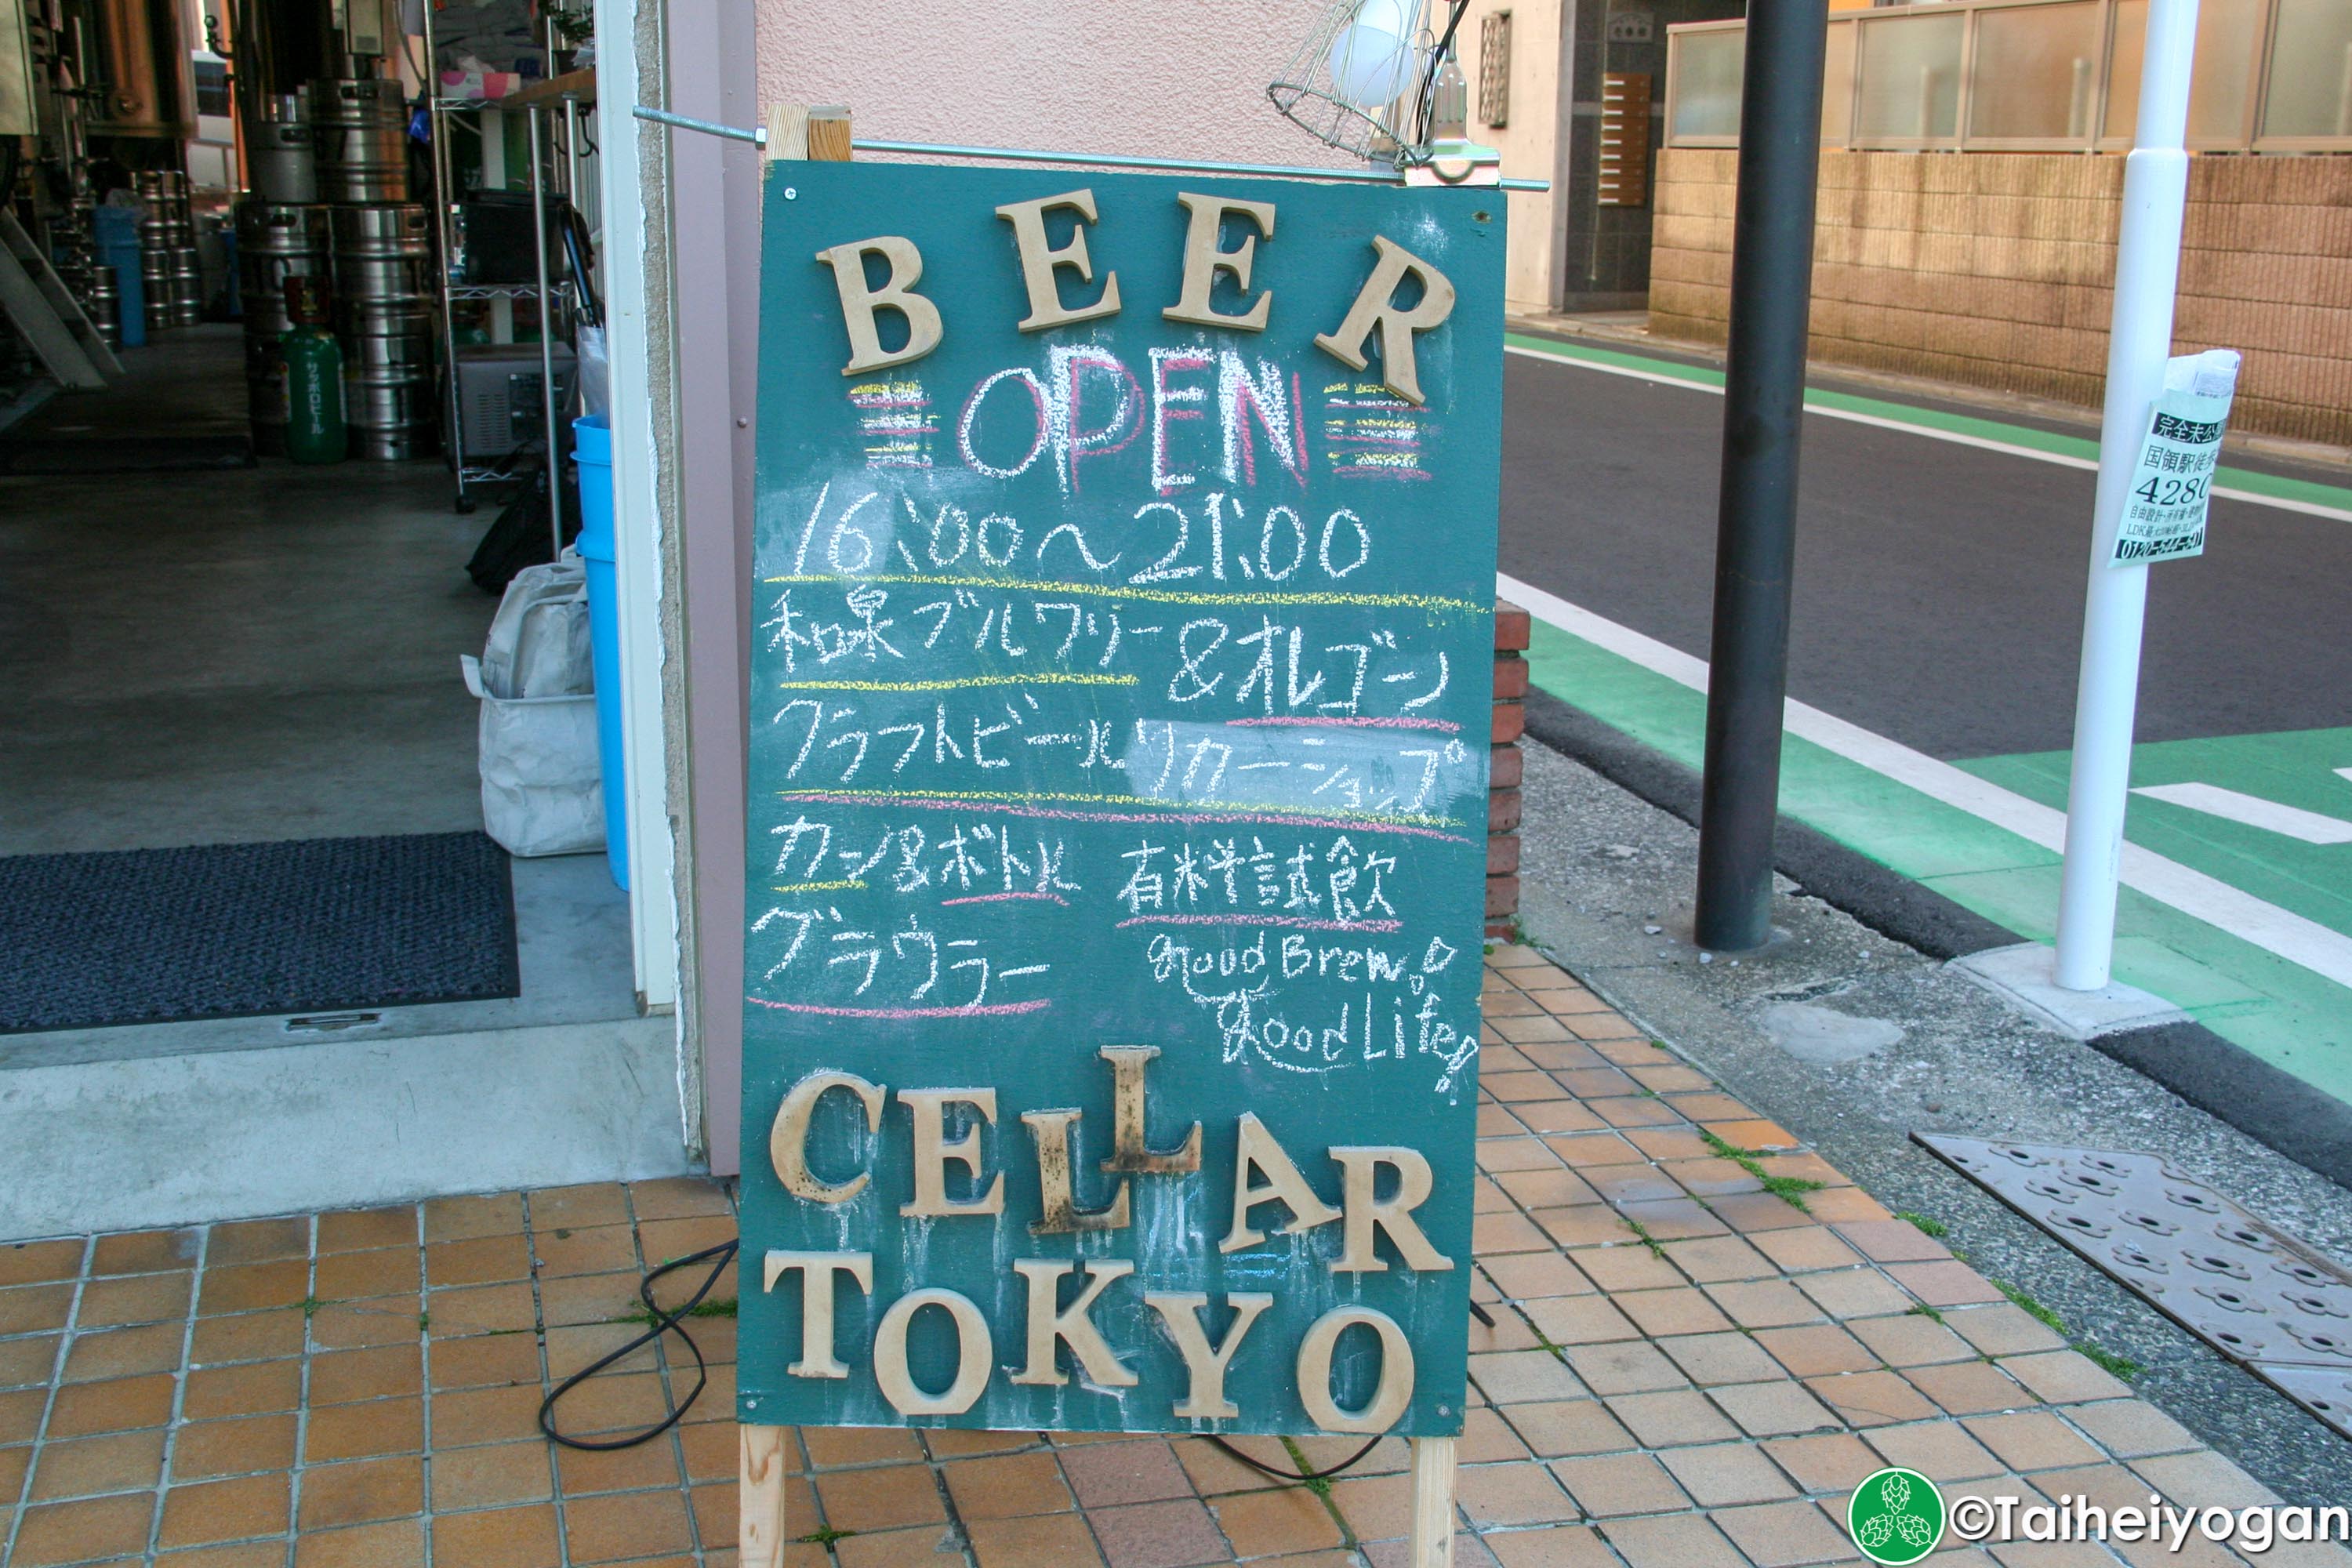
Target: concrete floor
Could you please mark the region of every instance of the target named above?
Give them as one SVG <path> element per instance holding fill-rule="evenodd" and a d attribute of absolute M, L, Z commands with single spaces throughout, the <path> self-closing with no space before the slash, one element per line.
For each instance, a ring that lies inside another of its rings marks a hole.
<path fill-rule="evenodd" d="M 255 469 L 0 479 L 0 679 L 12 700 L 0 724 L 0 855 L 465 829 L 480 824 L 474 749 L 476 708 L 457 676 L 457 655 L 479 649 L 496 605 L 462 571 L 488 517 L 454 514 L 446 475 L 437 460 L 308 468 L 267 458 Z M 191 432 L 243 426 L 242 340 L 233 328 L 204 328 L 126 356 L 133 374 L 115 391 L 57 398 L 16 431 L 17 438 L 81 439 L 125 427 Z"/>
<path fill-rule="evenodd" d="M 257 468 L 0 479 L 0 681 L 13 700 L 0 715 L 0 856 L 478 829 L 477 707 L 458 676 L 458 655 L 480 650 L 496 604 L 462 570 L 491 513 L 457 516 L 438 460 L 302 467 L 266 458 Z M 636 1016 L 625 899 L 598 855 L 514 863 L 522 994 L 509 1000 L 384 1009 L 334 1028 L 267 1016 L 0 1037 L 0 1238 L 100 1226 L 168 1224 L 507 1186 L 671 1174 L 688 1168 L 678 1113 L 674 1020 Z M 179 332 L 125 356 L 131 375 L 106 394 L 58 396 L 11 431 L 12 439 L 99 440 L 112 435 L 242 433 L 246 417 L 240 333 L 217 326 Z"/>

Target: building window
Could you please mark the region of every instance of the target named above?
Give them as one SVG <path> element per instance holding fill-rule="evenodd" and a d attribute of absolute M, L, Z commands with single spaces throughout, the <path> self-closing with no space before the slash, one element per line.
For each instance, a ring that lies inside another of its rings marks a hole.
<path fill-rule="evenodd" d="M 192 62 L 197 112 L 200 116 L 227 117 L 235 112 L 229 86 L 227 63 L 208 52 L 199 51 L 193 54 Z"/>

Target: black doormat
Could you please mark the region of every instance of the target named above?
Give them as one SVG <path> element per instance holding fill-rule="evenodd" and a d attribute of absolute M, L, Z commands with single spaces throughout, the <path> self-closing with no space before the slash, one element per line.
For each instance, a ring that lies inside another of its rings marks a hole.
<path fill-rule="evenodd" d="M 520 977 L 509 856 L 479 831 L 0 858 L 0 1034 L 246 1016 L 335 1011 L 519 995 Z"/>
<path fill-rule="evenodd" d="M 0 443 L 0 475 L 10 477 L 68 477 L 160 471 L 240 469 L 257 466 L 249 437 L 242 433 L 231 435 L 144 436 L 105 437 L 22 437 Z"/>

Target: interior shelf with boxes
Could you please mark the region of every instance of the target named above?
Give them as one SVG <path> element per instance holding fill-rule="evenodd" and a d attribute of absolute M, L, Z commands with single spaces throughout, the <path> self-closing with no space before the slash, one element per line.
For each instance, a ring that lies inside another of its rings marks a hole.
<path fill-rule="evenodd" d="M 544 468 L 554 530 L 563 530 L 561 416 L 573 391 L 578 327 L 596 322 L 587 209 L 593 205 L 593 176 L 582 109 L 594 100 L 593 70 L 578 70 L 544 79 L 504 100 L 484 100 L 436 95 L 428 101 L 436 181 L 453 196 L 436 208 L 441 248 L 448 262 L 440 274 L 440 303 L 447 377 L 449 454 L 460 510 L 471 506 L 477 489 L 515 478 L 520 460 L 535 448 Z M 522 189 L 516 191 L 509 166 L 515 120 L 521 120 Z M 516 306 L 528 306 L 530 338 L 520 337 Z M 459 162 L 468 147 L 476 153 L 467 188 Z M 425 36 L 432 48 L 436 22 L 427 9 Z"/>

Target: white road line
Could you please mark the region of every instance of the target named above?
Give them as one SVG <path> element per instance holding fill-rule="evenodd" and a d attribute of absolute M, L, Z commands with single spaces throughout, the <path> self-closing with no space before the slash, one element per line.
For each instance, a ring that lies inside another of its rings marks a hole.
<path fill-rule="evenodd" d="M 2127 841 L 2122 858 L 2122 882 L 2138 892 L 2334 982 L 2352 988 L 2352 938 Z M 2066 815 L 1810 706 L 1790 699 L 1784 710 L 1786 730 L 1852 762 L 2056 853 L 2063 853 Z M 1497 592 L 1544 623 L 1700 692 L 1707 688 L 1706 666 L 1696 658 L 1500 573 Z"/>
<path fill-rule="evenodd" d="M 1825 405 L 1808 400 L 1804 408 L 1810 414 L 2078 469 L 2096 471 L 2095 459 Z M 1724 390 L 1718 385 L 1633 367 L 1611 364 L 1507 343 L 1505 353 L 1544 362 L 1720 396 Z M 2264 494 L 2231 486 L 2215 486 L 2211 492 L 2216 497 L 2343 521 L 2352 521 L 2352 509 Z"/>
<path fill-rule="evenodd" d="M 2176 805 L 2190 810 L 2286 836 L 2315 846 L 2352 842 L 2352 822 L 2294 807 L 2263 798 L 2201 782 L 2136 787 L 2131 793 Z"/>

